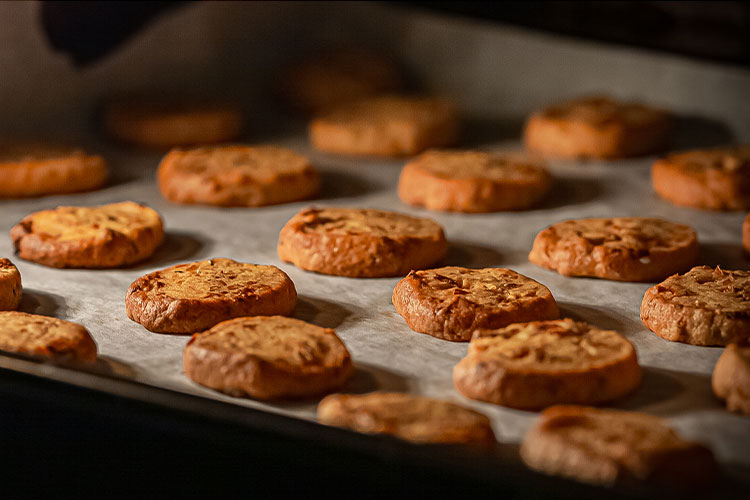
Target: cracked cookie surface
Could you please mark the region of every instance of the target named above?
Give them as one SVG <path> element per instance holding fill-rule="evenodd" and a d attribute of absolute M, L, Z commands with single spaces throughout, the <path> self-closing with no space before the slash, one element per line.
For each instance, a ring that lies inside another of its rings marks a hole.
<path fill-rule="evenodd" d="M 43 357 L 62 362 L 92 362 L 96 360 L 97 354 L 97 347 L 89 332 L 82 325 L 50 317 L 13 311 L 0 312 L 0 350 L 14 352 Z"/>

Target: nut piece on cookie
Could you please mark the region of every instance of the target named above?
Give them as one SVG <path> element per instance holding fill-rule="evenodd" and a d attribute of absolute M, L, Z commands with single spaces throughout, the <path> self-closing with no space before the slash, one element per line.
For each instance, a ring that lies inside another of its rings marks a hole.
<path fill-rule="evenodd" d="M 713 372 L 712 381 L 713 392 L 720 399 L 725 401 L 728 410 L 750 416 L 750 346 L 740 346 L 736 344 L 729 344 L 719 358 Z"/>
<path fill-rule="evenodd" d="M 403 202 L 432 210 L 477 213 L 527 209 L 538 203 L 548 191 L 551 184 L 551 176 L 544 165 L 505 153 L 490 153 L 477 151 L 433 150 L 422 154 L 404 166 L 399 179 L 398 194 Z"/>
<path fill-rule="evenodd" d="M 326 152 L 351 155 L 389 156 L 394 157 L 414 155 L 427 149 L 450 146 L 456 141 L 459 127 L 458 113 L 453 103 L 443 98 L 399 96 L 392 96 L 377 97 L 340 106 L 314 119 L 310 125 L 310 140 L 314 148 Z"/>
<path fill-rule="evenodd" d="M 128 98 L 109 103 L 104 110 L 104 126 L 114 138 L 124 143 L 143 148 L 163 149 L 221 143 L 235 140 L 242 134 L 244 123 L 243 114 L 239 109 L 230 105 L 213 102 L 189 101 L 170 98 L 159 99 L 153 98 Z"/>
<path fill-rule="evenodd" d="M 353 373 L 353 367 L 350 355 L 344 344 L 332 329 L 322 328 L 300 320 L 277 316 L 264 317 L 242 317 L 219 323 L 207 331 L 193 335 L 184 350 L 183 363 L 185 374 L 199 384 L 235 396 L 244 396 L 264 400 L 287 398 L 303 398 L 321 395 L 341 388 Z"/>
<path fill-rule="evenodd" d="M 652 186 L 658 195 L 676 205 L 712 210 L 750 210 L 750 144 L 732 147 L 698 150 L 672 154 L 655 162 L 652 168 Z"/>
<path fill-rule="evenodd" d="M 682 275 L 675 275 L 648 289 L 645 293 L 641 306 L 640 317 L 645 326 L 661 337 L 667 340 L 702 346 L 725 346 L 733 342 L 746 343 L 750 340 L 750 271 L 713 269 L 706 266 L 699 266 Z"/>
<path fill-rule="evenodd" d="M 661 150 L 667 145 L 671 127 L 669 114 L 665 111 L 636 103 L 619 101 L 604 96 L 590 96 L 557 104 L 532 114 L 525 127 L 524 138 L 527 149 L 546 156 L 565 158 L 584 158 L 613 159 L 645 155 Z"/>
<path fill-rule="evenodd" d="M 11 229 L 10 234 L 13 243 L 21 258 L 51 267 L 64 268 L 115 268 L 142 261 L 151 256 L 163 241 L 164 235 L 162 221 L 157 211 L 137 203 L 128 201 L 114 204 L 90 207 L 80 207 L 62 206 L 55 209 L 35 212 L 27 216 Z"/>
<path fill-rule="evenodd" d="M 623 217 L 619 218 L 598 218 L 569 220 L 557 223 L 543 230 L 536 237 L 528 259 L 533 263 L 566 276 L 587 276 L 619 281 L 651 282 L 663 279 L 673 274 L 685 271 L 695 264 L 698 257 L 698 242 L 696 232 L 689 226 L 670 222 L 662 219 L 639 217 Z"/>
<path fill-rule="evenodd" d="M 537 422 L 526 434 L 521 445 L 521 458 L 531 468 L 543 473 L 561 476 L 584 482 L 608 486 L 626 483 L 644 482 L 673 487 L 703 486 L 709 484 L 717 474 L 717 467 L 712 452 L 703 445 L 682 439 L 659 418 L 642 413 L 599 409 L 577 406 L 555 406 L 544 411 Z"/>
<path fill-rule="evenodd" d="M 5 258 L 0 258 L 0 311 L 16 310 L 20 303 L 22 295 L 22 286 L 20 273 L 14 264 L 9 260 Z"/>
<path fill-rule="evenodd" d="M 472 269 L 460 267 L 444 267 L 420 271 L 412 271 L 395 286 L 392 298 L 396 311 L 403 317 L 412 330 L 449 341 L 469 341 L 477 328 L 501 328 L 512 323 L 559 318 L 559 309 L 549 289 L 543 285 L 510 269 L 498 268 Z"/>
<path fill-rule="evenodd" d="M 103 186 L 107 182 L 108 172 L 106 161 L 101 156 L 88 154 L 81 149 L 45 143 L 23 142 L 2 142 L 0 146 L 0 198 L 20 198 L 72 193 L 94 190 Z"/>
<path fill-rule="evenodd" d="M 616 400 L 633 392 L 640 385 L 641 373 L 634 346 L 625 338 L 614 331 L 601 330 L 585 323 L 564 319 L 560 320 L 516 323 L 501 329 L 476 331 L 469 345 L 468 354 L 454 367 L 453 378 L 456 389 L 469 398 L 524 410 L 537 410 L 556 404 L 599 404 Z"/>
<path fill-rule="evenodd" d="M 306 158 L 287 149 L 275 146 L 236 146 L 207 147 L 189 150 L 173 150 L 162 159 L 157 176 L 162 195 L 170 201 L 178 203 L 253 207 L 292 202 L 311 198 L 317 193 L 320 183 L 319 175 Z"/>
<path fill-rule="evenodd" d="M 142 276 L 130 285 L 126 297 L 126 310 L 128 317 L 153 332 L 188 334 L 204 330 L 228 319 L 244 316 L 290 315 L 294 311 L 297 295 L 293 282 L 286 274 L 275 266 L 247 264 L 224 258 L 218 258 L 174 266 Z"/>
<path fill-rule="evenodd" d="M 433 265 L 445 256 L 447 244 L 442 227 L 430 219 L 414 217 L 399 213 L 368 209 L 332 208 L 306 208 L 287 222 L 280 232 L 278 244 L 278 254 L 283 261 L 292 263 L 303 269 L 324 274 L 352 277 L 367 278 L 402 276 L 414 269 L 422 269 Z"/>
<path fill-rule="evenodd" d="M 375 434 L 389 434 L 404 440 L 422 444 L 426 443 L 441 444 L 467 444 L 483 446 L 493 446 L 496 441 L 489 419 L 483 414 L 459 405 L 446 401 L 400 393 L 375 392 L 361 395 L 343 394 L 334 394 L 326 397 L 319 403 L 317 412 L 319 421 L 323 424 L 346 428 L 362 433 Z"/>
<path fill-rule="evenodd" d="M 59 362 L 94 362 L 97 357 L 97 347 L 89 332 L 82 325 L 50 317 L 13 311 L 0 312 L 0 350 L 20 353 L 47 358 Z"/>

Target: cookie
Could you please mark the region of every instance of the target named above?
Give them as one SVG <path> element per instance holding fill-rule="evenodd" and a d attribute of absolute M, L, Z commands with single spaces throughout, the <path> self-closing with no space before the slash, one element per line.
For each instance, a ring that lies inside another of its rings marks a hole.
<path fill-rule="evenodd" d="M 173 150 L 162 159 L 157 176 L 162 195 L 170 201 L 178 203 L 229 206 L 264 206 L 308 199 L 317 193 L 320 183 L 319 175 L 306 158 L 287 149 L 275 146 L 225 146 L 221 147 L 207 147 L 189 150 Z"/>
<path fill-rule="evenodd" d="M 644 482 L 674 487 L 689 487 L 709 484 L 717 475 L 717 467 L 713 455 L 709 449 L 700 444 L 682 439 L 659 418 L 641 413 L 598 409 L 576 406 L 557 406 L 545 410 L 537 422 L 523 438 L 520 451 L 522 460 L 531 468 L 543 473 L 561 476 L 584 482 L 609 486 L 626 483 Z"/>
<path fill-rule="evenodd" d="M 289 67 L 281 74 L 278 89 L 279 96 L 290 107 L 306 113 L 319 113 L 349 102 L 355 101 L 396 90 L 401 86 L 401 76 L 395 63 L 386 57 L 361 49 L 347 49 L 314 55 Z"/>
<path fill-rule="evenodd" d="M 444 98 L 399 96 L 390 95 L 363 100 L 340 106 L 316 118 L 311 122 L 309 132 L 311 143 L 315 149 L 332 153 L 352 155 L 391 156 L 393 157 L 413 155 L 430 148 L 450 146 L 456 141 L 458 132 L 458 115 L 454 104 Z"/>
<path fill-rule="evenodd" d="M 402 276 L 412 270 L 429 267 L 443 258 L 448 248 L 442 227 L 430 219 L 414 217 L 394 212 L 366 209 L 332 208 L 305 208 L 287 222 L 280 232 L 278 244 L 278 254 L 283 261 L 292 263 L 303 269 L 324 274 L 352 277 L 367 278 Z"/>
<path fill-rule="evenodd" d="M 703 346 L 724 346 L 734 342 L 744 343 L 750 340 L 750 272 L 715 269 L 705 266 L 699 266 L 682 275 L 674 275 L 647 290 L 642 301 L 640 315 L 645 326 L 661 337 L 667 340 Z"/>
<path fill-rule="evenodd" d="M 735 344 L 729 344 L 719 358 L 713 372 L 712 381 L 713 392 L 720 399 L 725 401 L 728 410 L 750 416 L 750 346 L 739 346 Z"/>
<path fill-rule="evenodd" d="M 35 212 L 27 216 L 11 229 L 10 236 L 20 257 L 47 266 L 61 268 L 113 268 L 140 262 L 152 255 L 164 239 L 162 221 L 158 213 L 151 208 L 129 201 L 107 205 L 87 207 L 62 206 L 55 209 Z"/>
<path fill-rule="evenodd" d="M 750 214 L 748 214 L 745 219 L 743 223 L 742 232 L 742 244 L 744 252 L 746 257 L 750 257 Z"/>
<path fill-rule="evenodd" d="M 551 183 L 551 176 L 543 165 L 506 154 L 474 151 L 442 151 L 434 150 L 423 153 L 403 167 L 398 184 L 398 195 L 403 202 L 432 210 L 466 212 L 473 213 L 528 209 L 538 203 L 548 191 Z"/>
<path fill-rule="evenodd" d="M 534 113 L 527 122 L 524 134 L 524 142 L 529 150 L 549 157 L 613 159 L 645 155 L 664 149 L 668 143 L 671 126 L 669 114 L 665 111 L 637 103 L 618 101 L 608 97 L 592 96 L 577 99 L 555 105 Z"/>
<path fill-rule="evenodd" d="M 290 315 L 294 311 L 297 295 L 293 282 L 286 274 L 275 266 L 247 264 L 224 258 L 218 258 L 197 262 L 177 265 L 145 275 L 131 284 L 126 294 L 126 310 L 128 317 L 153 332 L 187 334 L 204 330 L 228 319 L 244 316 Z"/>
<path fill-rule="evenodd" d="M 412 330 L 449 341 L 469 341 L 475 329 L 482 328 L 501 328 L 512 323 L 559 318 L 559 309 L 549 289 L 536 281 L 509 269 L 497 268 L 471 269 L 459 267 L 445 267 L 420 271 L 412 271 L 395 286 L 392 298 L 396 311 L 403 317 Z"/>
<path fill-rule="evenodd" d="M 326 397 L 319 403 L 317 413 L 319 421 L 323 424 L 346 428 L 362 433 L 375 434 L 389 434 L 404 440 L 422 444 L 464 444 L 490 446 L 495 444 L 496 440 L 488 418 L 480 413 L 450 402 L 424 397 L 400 393 L 375 392 L 361 395 L 343 394 L 334 394 Z"/>
<path fill-rule="evenodd" d="M 655 162 L 652 168 L 652 186 L 658 195 L 676 205 L 712 210 L 750 210 L 750 145 L 690 151 L 672 154 Z"/>
<path fill-rule="evenodd" d="M 243 113 L 232 105 L 196 101 L 192 102 L 173 99 L 138 99 L 134 98 L 112 102 L 104 109 L 104 124 L 107 131 L 116 139 L 124 143 L 143 148 L 163 149 L 221 143 L 237 139 L 242 133 L 244 125 Z"/>
<path fill-rule="evenodd" d="M 536 237 L 528 259 L 533 263 L 566 276 L 587 276 L 619 281 L 647 282 L 661 280 L 673 274 L 687 270 L 694 265 L 698 257 L 698 242 L 696 232 L 689 226 L 670 222 L 662 219 L 641 217 L 623 217 L 619 218 L 597 218 L 570 220 L 557 223 L 543 230 Z"/>
<path fill-rule="evenodd" d="M 22 293 L 21 275 L 15 265 L 9 260 L 4 258 L 0 258 L 0 311 L 14 310 L 17 309 L 21 299 Z"/>
<path fill-rule="evenodd" d="M 456 389 L 468 398 L 524 410 L 537 410 L 557 404 L 599 404 L 616 400 L 633 392 L 640 385 L 641 373 L 635 349 L 629 341 L 615 331 L 601 330 L 585 323 L 565 319 L 513 324 L 502 329 L 476 331 L 469 345 L 468 354 L 454 367 L 453 378 Z"/>
<path fill-rule="evenodd" d="M 94 362 L 97 357 L 97 346 L 88 331 L 80 325 L 55 318 L 12 311 L 0 312 L 0 350 L 19 353 L 47 358 L 60 362 Z"/>
<path fill-rule="evenodd" d="M 19 198 L 71 193 L 94 190 L 103 186 L 107 182 L 108 172 L 106 161 L 100 156 L 88 154 L 80 149 L 43 143 L 19 142 L 17 143 L 0 143 L 0 198 Z"/>
<path fill-rule="evenodd" d="M 199 384 L 235 396 L 247 396 L 257 399 L 301 398 L 320 395 L 341 388 L 354 371 L 350 355 L 343 343 L 332 329 L 322 328 L 300 320 L 278 316 L 255 317 L 243 317 L 221 322 L 207 331 L 193 335 L 184 350 L 183 363 L 185 374 Z"/>

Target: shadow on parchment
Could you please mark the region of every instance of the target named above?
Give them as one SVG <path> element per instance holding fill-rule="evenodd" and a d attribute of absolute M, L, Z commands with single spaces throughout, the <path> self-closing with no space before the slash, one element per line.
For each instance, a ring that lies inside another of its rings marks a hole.
<path fill-rule="evenodd" d="M 521 136 L 524 124 L 524 120 L 520 118 L 499 118 L 477 117 L 469 117 L 464 120 L 459 139 L 459 147 L 466 148 L 480 148 L 484 146 L 490 146 L 499 142 L 511 140 L 518 140 Z"/>
<path fill-rule="evenodd" d="M 327 170 L 320 169 L 321 181 L 321 189 L 319 195 L 314 199 L 321 200 L 362 196 L 372 192 L 379 191 L 385 187 L 348 172 Z"/>
<path fill-rule="evenodd" d="M 295 318 L 311 323 L 324 328 L 335 328 L 342 324 L 346 318 L 352 314 L 349 310 L 337 303 L 322 299 L 299 295 L 297 304 L 294 313 Z"/>
<path fill-rule="evenodd" d="M 63 297 L 59 295 L 27 288 L 23 288 L 21 302 L 18 309 L 19 311 L 31 314 L 36 314 L 46 316 L 56 316 L 60 314 L 64 314 L 66 309 L 65 301 Z"/>
<path fill-rule="evenodd" d="M 734 140 L 734 135 L 731 130 L 723 123 L 717 120 L 695 115 L 678 115 L 673 118 L 673 127 L 672 138 L 670 146 L 670 151 L 676 151 L 723 146 L 731 144 Z"/>
<path fill-rule="evenodd" d="M 643 366 L 642 371 L 642 379 L 641 384 L 634 394 L 614 405 L 616 408 L 628 410 L 643 411 L 665 417 L 676 415 L 686 411 L 693 411 L 723 409 L 722 405 L 715 397 L 712 390 L 710 375 L 685 372 Z"/>
<path fill-rule="evenodd" d="M 532 209 L 553 209 L 590 202 L 603 196 L 604 189 L 601 183 L 595 179 L 578 177 L 569 177 L 557 175 L 553 177 L 552 185 L 546 198 L 536 207 Z"/>
<path fill-rule="evenodd" d="M 95 373 L 122 378 L 133 379 L 137 372 L 134 367 L 116 359 L 108 356 L 99 356 L 94 364 L 90 367 L 90 371 Z"/>
<path fill-rule="evenodd" d="M 742 246 L 738 243 L 710 242 L 700 242 L 698 265 L 705 265 L 711 267 L 719 266 L 724 269 L 737 270 L 745 270 L 750 269 L 750 262 L 744 256 Z"/>
<path fill-rule="evenodd" d="M 448 244 L 448 249 L 446 255 L 442 261 L 444 266 L 457 266 L 473 268 L 480 268 L 498 266 L 503 264 L 503 254 L 493 248 L 486 246 L 459 240 L 450 240 Z"/>
<path fill-rule="evenodd" d="M 376 366 L 363 363 L 355 362 L 355 374 L 342 392 L 362 394 L 376 391 L 399 392 L 404 392 L 408 390 L 408 386 L 406 378 Z"/>
<path fill-rule="evenodd" d="M 150 258 L 125 268 L 132 270 L 139 270 L 154 267 L 164 267 L 192 259 L 201 251 L 208 246 L 209 241 L 192 233 L 172 231 L 166 231 L 163 243 Z"/>
<path fill-rule="evenodd" d="M 570 318 L 577 321 L 584 321 L 604 330 L 613 330 L 621 332 L 626 330 L 630 327 L 642 328 L 640 323 L 629 319 L 612 312 L 597 308 L 574 303 L 564 302 L 557 301 L 560 309 L 562 318 Z"/>

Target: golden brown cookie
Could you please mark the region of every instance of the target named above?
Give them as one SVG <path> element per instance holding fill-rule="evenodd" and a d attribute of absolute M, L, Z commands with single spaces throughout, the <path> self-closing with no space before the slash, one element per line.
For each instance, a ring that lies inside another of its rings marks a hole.
<path fill-rule="evenodd" d="M 76 361 L 89 362 L 95 361 L 97 356 L 97 346 L 88 331 L 80 325 L 55 318 L 12 311 L 0 312 L 0 350 L 14 352 L 43 357 L 62 362 L 72 362 Z"/>
<path fill-rule="evenodd" d="M 108 173 L 106 161 L 100 156 L 88 154 L 80 149 L 43 143 L 19 142 L 17 143 L 0 143 L 0 197 L 19 198 L 71 193 L 93 190 L 102 186 L 107 182 Z"/>
<path fill-rule="evenodd" d="M 184 350 L 183 363 L 185 374 L 194 381 L 207 387 L 236 396 L 247 396 L 257 399 L 301 398 L 319 395 L 341 388 L 353 372 L 350 354 L 343 343 L 332 329 L 322 328 L 300 320 L 277 316 L 243 317 L 219 323 L 207 331 L 193 335 Z"/>
<path fill-rule="evenodd" d="M 678 272 L 685 271 L 695 264 L 698 257 L 698 242 L 696 232 L 689 226 L 670 222 L 662 219 L 641 217 L 623 217 L 619 218 L 598 218 L 569 220 L 557 223 L 543 230 L 536 237 L 528 259 L 533 263 L 567 276 L 586 276 L 621 281 L 657 281 Z"/>
<path fill-rule="evenodd" d="M 643 413 L 597 409 L 578 406 L 557 406 L 545 410 L 537 422 L 524 437 L 521 447 L 521 457 L 528 466 L 543 473 L 562 476 L 584 482 L 610 486 L 623 483 L 644 482 L 663 485 L 688 487 L 709 484 L 717 475 L 717 467 L 712 452 L 703 445 L 682 439 L 660 419 Z"/>
<path fill-rule="evenodd" d="M 746 256 L 750 258 L 750 214 L 748 214 L 745 219 L 743 223 L 742 232 L 742 245 Z"/>
<path fill-rule="evenodd" d="M 381 96 L 340 106 L 314 119 L 310 126 L 310 140 L 314 148 L 322 151 L 340 154 L 384 156 L 404 156 L 417 154 L 427 149 L 450 146 L 456 141 L 458 130 L 458 116 L 456 108 L 450 101 L 441 98 L 397 96 Z"/>
<path fill-rule="evenodd" d="M 719 358 L 713 372 L 712 381 L 713 392 L 720 399 L 725 401 L 728 410 L 750 416 L 750 346 L 740 346 L 736 344 L 729 344 Z"/>
<path fill-rule="evenodd" d="M 59 207 L 55 209 L 35 212 L 27 216 L 11 229 L 10 236 L 21 258 L 56 268 L 112 268 L 132 264 L 148 258 L 163 241 L 164 235 L 161 217 L 152 208 L 130 201 L 107 205 L 88 207 Z"/>
<path fill-rule="evenodd" d="M 220 147 L 207 147 L 190 150 L 173 150 L 162 159 L 157 176 L 162 195 L 170 201 L 178 203 L 191 203 L 225 206 L 264 206 L 308 199 L 317 193 L 320 183 L 319 175 L 306 158 L 287 149 L 275 146 L 224 146 Z"/>
<path fill-rule="evenodd" d="M 196 101 L 192 102 L 166 98 L 161 100 L 148 98 L 131 98 L 113 102 L 106 106 L 104 112 L 104 125 L 108 132 L 119 141 L 132 145 L 146 148 L 163 149 L 221 143 L 236 140 L 242 133 L 244 124 L 243 113 L 235 107 L 225 104 Z"/>
<path fill-rule="evenodd" d="M 323 424 L 347 428 L 363 433 L 374 434 L 389 434 L 405 440 L 417 443 L 454 444 L 468 444 L 484 446 L 494 445 L 496 441 L 489 419 L 485 415 L 456 404 L 440 400 L 400 393 L 376 392 L 362 395 L 342 394 L 334 394 L 326 397 L 319 403 L 317 412 L 319 421 Z"/>
<path fill-rule="evenodd" d="M 414 269 L 421 269 L 435 264 L 446 254 L 447 246 L 442 227 L 430 219 L 413 217 L 400 213 L 366 209 L 332 208 L 306 208 L 287 222 L 281 231 L 278 243 L 278 254 L 283 261 L 292 263 L 303 269 L 331 275 L 366 278 L 402 276 Z"/>
<path fill-rule="evenodd" d="M 425 152 L 404 166 L 399 179 L 398 194 L 403 202 L 433 210 L 468 212 L 489 212 L 527 209 L 538 203 L 550 188 L 551 177 L 545 166 L 507 154 L 472 151 L 433 150 Z"/>
<path fill-rule="evenodd" d="M 655 162 L 652 168 L 652 185 L 658 195 L 676 205 L 713 210 L 750 210 L 750 145 L 690 151 L 672 154 Z"/>
<path fill-rule="evenodd" d="M 21 299 L 22 291 L 21 275 L 15 265 L 9 260 L 5 258 L 0 258 L 0 311 L 11 310 L 17 309 Z"/>
<path fill-rule="evenodd" d="M 281 74 L 278 91 L 280 96 L 289 106 L 307 113 L 319 113 L 330 109 L 339 105 L 396 90 L 401 86 L 401 77 L 398 69 L 394 62 L 380 55 L 365 50 L 349 49 L 318 54 L 289 67 Z"/>
<path fill-rule="evenodd" d="M 150 331 L 162 333 L 192 333 L 207 329 L 222 321 L 242 316 L 290 315 L 294 311 L 297 295 L 293 282 L 286 274 L 275 266 L 247 264 L 224 258 L 218 258 L 198 262 L 177 265 L 145 275 L 131 284 L 126 295 L 126 311 L 129 318 L 141 324 Z"/>
<path fill-rule="evenodd" d="M 750 272 L 715 269 L 705 266 L 699 266 L 682 275 L 674 275 L 647 290 L 642 301 L 640 316 L 645 326 L 666 340 L 704 346 L 723 346 L 735 342 L 742 343 L 750 340 Z"/>
<path fill-rule="evenodd" d="M 669 114 L 665 111 L 637 103 L 618 101 L 608 97 L 593 96 L 580 98 L 555 105 L 534 113 L 527 122 L 524 135 L 525 145 L 530 150 L 550 157 L 612 159 L 645 155 L 661 150 L 667 145 L 671 126 Z"/>
<path fill-rule="evenodd" d="M 536 281 L 509 269 L 497 268 L 471 269 L 459 267 L 445 267 L 420 271 L 412 271 L 395 286 L 392 298 L 396 311 L 403 317 L 412 330 L 450 341 L 469 341 L 477 328 L 498 328 L 518 322 L 559 318 L 559 309 L 549 289 Z"/>
<path fill-rule="evenodd" d="M 560 320 L 517 323 L 498 330 L 477 330 L 472 338 L 467 355 L 454 367 L 453 378 L 456 389 L 469 398 L 524 410 L 536 410 L 557 404 L 599 404 L 616 400 L 634 391 L 640 385 L 641 373 L 635 349 L 629 341 L 615 331 L 601 330 L 585 323 L 564 319 Z"/>

